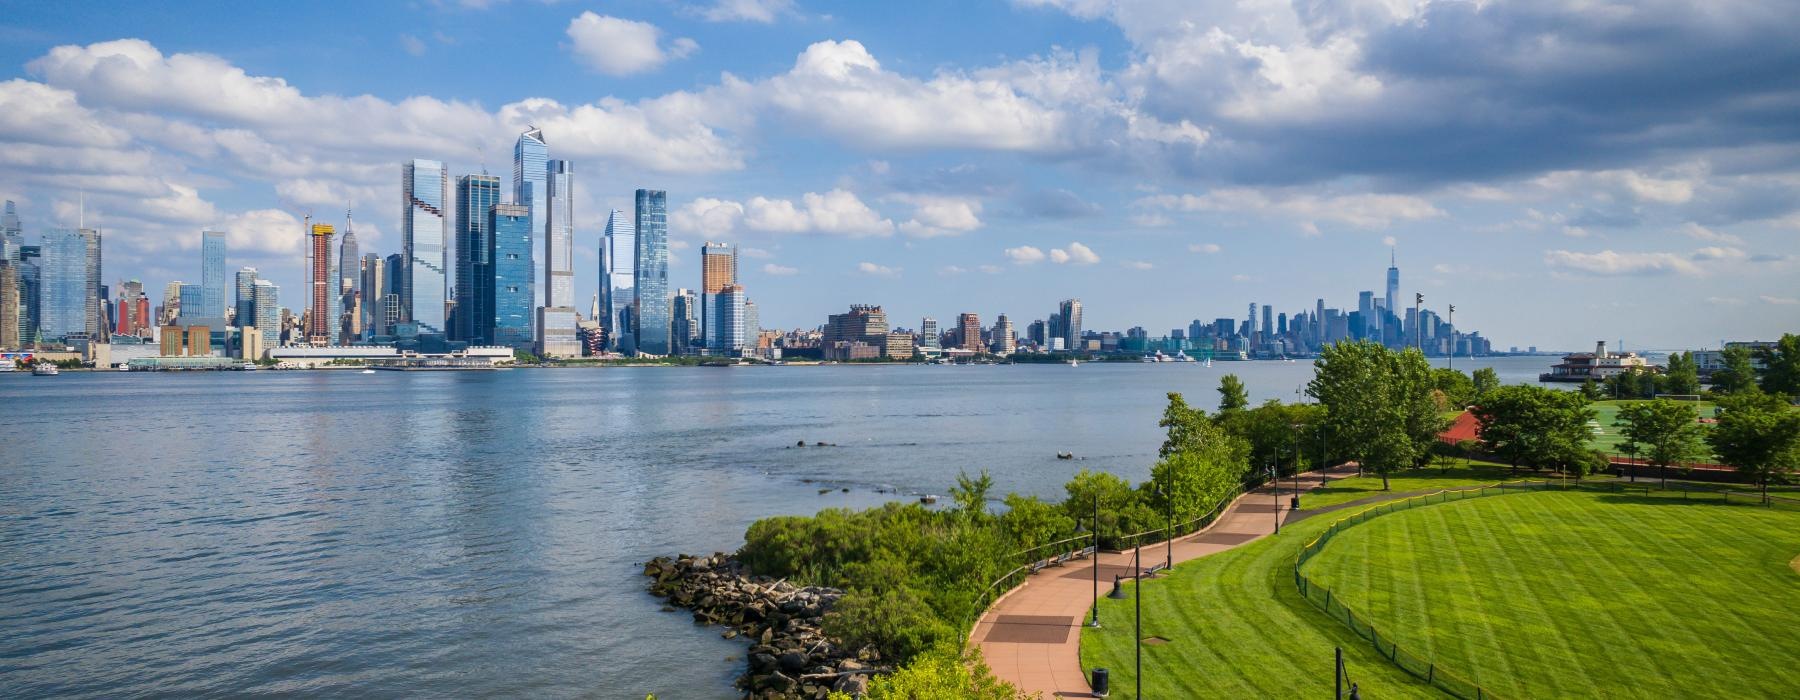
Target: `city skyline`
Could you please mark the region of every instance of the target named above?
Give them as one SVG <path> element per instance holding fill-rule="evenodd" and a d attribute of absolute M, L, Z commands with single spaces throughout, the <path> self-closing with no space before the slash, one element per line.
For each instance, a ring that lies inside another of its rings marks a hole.
<path fill-rule="evenodd" d="M 0 97 L 44 111 L 0 133 L 12 152 L 61 159 L 59 169 L 20 160 L 0 176 L 0 195 L 17 201 L 27 235 L 76 226 L 83 191 L 90 228 L 107 232 L 106 279 L 191 280 L 201 229 L 226 233 L 236 267 L 253 266 L 284 289 L 302 288 L 301 214 L 356 209 L 361 248 L 386 253 L 404 247 L 391 168 L 414 157 L 439 160 L 452 175 L 479 173 L 510 159 L 501 146 L 536 125 L 582 178 L 573 198 L 574 300 L 599 294 L 600 237 L 613 210 L 632 211 L 636 188 L 665 190 L 670 288 L 692 286 L 703 241 L 736 244 L 766 326 L 803 327 L 853 299 L 885 299 L 895 317 L 951 317 L 970 296 L 992 310 L 1036 308 L 1045 299 L 1080 297 L 1101 311 L 1096 328 L 1169 327 L 1255 302 L 1293 312 L 1322 290 L 1389 291 L 1353 260 L 1379 261 L 1396 242 L 1409 276 L 1395 304 L 1416 292 L 1452 304 L 1503 344 L 1577 349 L 1602 336 L 1640 347 L 1701 347 L 1736 338 L 1767 338 L 1800 324 L 1800 299 L 1791 282 L 1800 248 L 1793 140 L 1742 105 L 1792 94 L 1777 78 L 1800 62 L 1782 34 L 1792 27 L 1729 4 L 1703 20 L 1684 8 L 1617 19 L 1582 8 L 1397 8 L 1329 19 L 1278 6 L 1262 24 L 1216 8 L 1022 2 L 974 6 L 954 31 L 927 33 L 951 7 L 821 9 L 797 2 L 751 17 L 656 5 L 618 5 L 602 14 L 564 7 L 360 9 L 356 32 L 307 32 L 339 15 L 325 7 L 234 11 L 279 15 L 277 34 L 228 11 L 176 25 L 139 8 L 31 6 L 16 14 L 21 37 L 0 50 L 11 77 Z M 1695 26 L 1698 49 L 1768 44 L 1773 57 L 1699 91 L 1663 68 L 1669 57 L 1607 30 L 1628 22 L 1667 28 Z M 1539 25 L 1571 49 L 1542 58 L 1573 62 L 1581 50 L 1633 49 L 1641 57 L 1550 78 L 1558 89 L 1531 90 L 1492 58 L 1518 30 Z M 1409 48 L 1452 39 L 1470 45 L 1469 59 L 1437 80 Z M 623 63 L 590 31 L 597 26 L 651 34 L 653 52 Z M 1209 31 L 1273 53 L 1245 58 L 1230 47 L 1197 51 Z M 1580 130 L 1551 129 L 1529 115 L 1556 111 L 1584 115 Z M 544 39 L 500 55 L 492 34 Z M 1674 107 L 1656 94 L 1697 94 L 1698 103 Z M 1492 115 L 1459 105 L 1475 89 Z M 378 75 L 353 68 L 371 59 L 392 68 Z M 1456 34 L 1469 25 L 1497 27 L 1492 36 Z M 1771 144 L 1751 163 L 1741 147 Z M 449 70 L 469 80 L 425 79 Z M 1221 83 L 1179 77 L 1217 73 Z M 1609 109 L 1630 98 L 1643 109 Z"/>

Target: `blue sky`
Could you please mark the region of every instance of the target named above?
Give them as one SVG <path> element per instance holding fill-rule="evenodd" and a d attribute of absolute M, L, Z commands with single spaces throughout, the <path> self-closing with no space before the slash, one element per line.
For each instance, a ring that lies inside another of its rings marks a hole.
<path fill-rule="evenodd" d="M 585 301 L 595 290 L 595 241 L 610 207 L 627 208 L 634 187 L 668 189 L 675 251 L 672 286 L 698 286 L 698 244 L 715 239 L 743 246 L 742 276 L 768 327 L 813 326 L 848 303 L 883 303 L 900 326 L 968 311 L 1026 322 L 1047 315 L 1062 297 L 1082 297 L 1091 327 L 1164 331 L 1192 320 L 1241 315 L 1252 300 L 1281 310 L 1354 305 L 1357 290 L 1380 290 L 1390 246 L 1398 246 L 1403 292 L 1422 291 L 1432 308 L 1455 302 L 1459 321 L 1505 346 L 1583 347 L 1602 336 L 1638 347 L 1697 347 L 1800 330 L 1800 60 L 1797 15 L 1757 2 L 1235 2 L 1040 0 L 982 3 L 822 3 L 757 0 L 583 3 L 486 0 L 403 3 L 198 3 L 175 12 L 139 3 L 7 3 L 0 56 L 0 196 L 18 201 L 29 233 L 74 222 L 77 191 L 107 232 L 107 279 L 140 278 L 150 287 L 197 277 L 199 229 L 229 230 L 232 266 L 254 265 L 289 289 L 300 279 L 299 210 L 334 221 L 353 206 L 364 251 L 397 252 L 400 162 L 415 157 L 448 161 L 453 172 L 509 172 L 510 140 L 529 122 L 544 128 L 552 153 L 577 167 L 577 294 Z"/>

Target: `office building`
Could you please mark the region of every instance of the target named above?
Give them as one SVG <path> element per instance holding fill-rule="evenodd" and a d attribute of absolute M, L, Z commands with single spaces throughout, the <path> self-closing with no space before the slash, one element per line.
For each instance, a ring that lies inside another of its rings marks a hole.
<path fill-rule="evenodd" d="M 1013 354 L 1016 349 L 1016 338 L 1013 326 L 1006 314 L 999 314 L 991 333 L 991 349 L 995 354 L 1003 356 Z"/>
<path fill-rule="evenodd" d="M 545 235 L 545 224 L 547 216 L 547 166 L 548 158 L 547 145 L 541 129 L 532 127 L 522 133 L 516 141 L 513 156 L 513 181 L 512 204 L 527 206 L 530 211 L 530 232 L 534 238 Z M 546 290 L 534 292 L 532 307 L 544 306 L 543 297 Z"/>
<path fill-rule="evenodd" d="M 265 350 L 280 346 L 282 330 L 286 324 L 282 311 L 279 306 L 279 288 L 268 280 L 259 278 L 253 283 L 254 315 L 256 329 L 260 332 L 262 346 Z"/>
<path fill-rule="evenodd" d="M 1395 327 L 1391 320 L 1398 313 L 1399 273 L 1397 266 L 1397 252 L 1390 250 L 1390 266 L 1386 272 L 1386 290 L 1383 308 L 1385 312 L 1382 316 L 1383 342 L 1391 346 L 1397 346 L 1402 342 L 1399 336 L 1400 329 Z"/>
<path fill-rule="evenodd" d="M 678 349 L 684 354 L 704 345 L 700 331 L 701 327 L 699 294 L 692 290 L 680 287 L 672 297 L 672 338 Z"/>
<path fill-rule="evenodd" d="M 635 192 L 635 227 L 636 231 L 634 283 L 636 302 L 633 312 L 634 330 L 637 353 L 662 356 L 670 354 L 670 306 L 668 282 L 668 252 L 666 204 L 666 191 L 640 189 Z"/>
<path fill-rule="evenodd" d="M 576 334 L 576 311 L 574 307 L 573 246 L 573 212 L 572 167 L 566 160 L 549 160 L 546 164 L 546 213 L 541 217 L 545 227 L 543 236 L 545 261 L 544 270 L 545 304 L 538 312 L 538 355 L 545 357 L 580 357 L 581 347 Z"/>
<path fill-rule="evenodd" d="M 1268 341 L 1273 335 L 1272 310 L 1272 306 L 1264 305 L 1262 308 L 1261 333 L 1263 340 Z"/>
<path fill-rule="evenodd" d="M 706 320 L 706 331 L 709 336 L 707 350 L 713 354 L 729 356 L 741 353 L 746 343 L 745 308 L 746 298 L 742 286 L 727 283 L 717 293 L 705 295 L 708 300 L 706 311 L 711 317 Z"/>
<path fill-rule="evenodd" d="M 41 283 L 39 304 L 40 316 L 37 336 L 47 341 L 61 341 L 74 338 L 95 338 L 101 334 L 100 285 L 100 234 L 96 229 L 53 229 L 44 234 L 40 267 Z"/>
<path fill-rule="evenodd" d="M 635 352 L 635 343 L 631 337 L 630 324 L 624 321 L 629 309 L 635 304 L 635 222 L 625 211 L 615 209 L 610 212 L 601 243 L 600 287 L 602 308 L 606 315 L 601 321 L 607 333 L 610 347 L 621 352 Z"/>
<path fill-rule="evenodd" d="M 335 230 L 330 224 L 313 224 L 308 241 L 310 272 L 308 279 L 309 301 L 305 332 L 306 343 L 318 346 L 331 345 L 333 321 L 336 317 L 337 295 L 334 291 L 337 283 L 331 270 L 332 251 L 331 245 Z M 188 305 L 184 295 L 182 302 L 184 308 Z"/>
<path fill-rule="evenodd" d="M 494 316 L 494 293 L 491 286 L 494 275 L 490 256 L 493 245 L 490 239 L 491 207 L 502 202 L 500 177 L 487 175 L 466 175 L 456 179 L 455 190 L 457 216 L 455 254 L 455 315 L 451 339 L 468 341 L 472 346 L 493 344 L 493 339 L 483 334 L 483 329 L 489 327 Z"/>
<path fill-rule="evenodd" d="M 920 331 L 920 345 L 926 348 L 937 349 L 941 348 L 938 323 L 934 318 L 926 317 L 921 320 Z"/>
<path fill-rule="evenodd" d="M 1059 335 L 1064 338 L 1064 347 L 1072 351 L 1081 349 L 1081 343 L 1083 330 L 1082 319 L 1082 305 L 1080 299 L 1068 299 L 1060 303 L 1059 310 Z"/>
<path fill-rule="evenodd" d="M 761 332 L 759 307 L 754 301 L 746 297 L 744 301 L 743 319 L 744 335 L 744 348 L 753 350 L 759 347 Z"/>
<path fill-rule="evenodd" d="M 20 318 L 21 303 L 20 299 L 19 266 L 16 261 L 0 257 L 0 348 L 18 348 L 21 344 L 20 332 L 21 327 Z M 9 210 L 12 203 L 8 201 L 7 205 Z"/>
<path fill-rule="evenodd" d="M 334 280 L 337 286 L 332 292 L 338 297 L 336 333 L 334 337 L 334 344 L 357 342 L 361 339 L 363 318 L 361 311 L 362 258 L 350 215 L 347 210 L 344 231 L 340 239 Z"/>
<path fill-rule="evenodd" d="M 218 231 L 202 231 L 202 265 L 200 277 L 203 297 L 198 316 L 221 319 L 225 317 L 226 282 L 226 233 Z"/>
<path fill-rule="evenodd" d="M 967 312 L 959 314 L 958 320 L 958 347 L 979 353 L 985 351 L 978 314 Z"/>
<path fill-rule="evenodd" d="M 475 334 L 489 344 L 510 347 L 516 350 L 533 350 L 532 327 L 533 281 L 535 277 L 531 253 L 533 237 L 531 229 L 531 211 L 528 206 L 516 204 L 496 204 L 489 207 L 488 237 L 491 280 L 483 284 L 493 290 L 493 313 L 478 320 Z"/>
<path fill-rule="evenodd" d="M 450 184 L 446 167 L 437 161 L 415 159 L 405 164 L 403 170 L 403 200 L 402 239 L 406 265 L 401 314 L 407 322 L 417 323 L 420 334 L 444 334 L 447 329 L 446 317 L 447 287 L 445 246 L 448 230 L 445 208 L 450 201 Z"/>
<path fill-rule="evenodd" d="M 892 331 L 887 334 L 882 350 L 883 356 L 889 359 L 902 360 L 910 360 L 914 355 L 914 343 L 912 334 L 904 331 Z"/>
<path fill-rule="evenodd" d="M 255 326 L 254 285 L 259 276 L 257 269 L 253 267 L 244 267 L 235 273 L 234 326 Z"/>
<path fill-rule="evenodd" d="M 17 213 L 15 203 L 11 200 L 5 200 L 3 209 L 0 213 L 0 259 L 16 262 L 20 262 L 22 250 L 24 246 L 23 232 L 20 218 Z"/>
<path fill-rule="evenodd" d="M 852 305 L 847 313 L 828 315 L 827 323 L 821 336 L 821 344 L 827 346 L 840 341 L 852 342 L 859 341 L 878 347 L 883 343 L 890 329 L 883 308 L 877 305 Z"/>

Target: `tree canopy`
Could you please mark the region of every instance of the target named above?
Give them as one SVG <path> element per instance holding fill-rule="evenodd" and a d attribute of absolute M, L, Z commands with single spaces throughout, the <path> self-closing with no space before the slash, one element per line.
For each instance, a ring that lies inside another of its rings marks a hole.
<path fill-rule="evenodd" d="M 1757 356 L 1764 364 L 1764 369 L 1761 379 L 1761 387 L 1764 392 L 1789 396 L 1800 396 L 1800 335 L 1788 333 L 1782 336 L 1777 342 L 1775 348 L 1762 348 L 1757 351 Z"/>
<path fill-rule="evenodd" d="M 1714 390 L 1721 393 L 1730 394 L 1740 393 L 1754 388 L 1756 379 L 1750 351 L 1742 347 L 1728 347 L 1720 352 L 1722 367 L 1714 371 L 1710 377 Z"/>
<path fill-rule="evenodd" d="M 1694 408 L 1691 404 L 1665 399 L 1658 399 L 1629 404 L 1620 409 L 1618 416 L 1624 441 L 1620 444 L 1654 466 L 1665 467 L 1681 461 L 1692 459 L 1700 453 L 1702 446 L 1702 428 L 1698 425 Z"/>
<path fill-rule="evenodd" d="M 1474 411 L 1481 423 L 1480 440 L 1484 450 L 1500 456 L 1513 466 L 1550 467 L 1582 474 L 1594 463 L 1587 445 L 1592 433 L 1588 422 L 1594 420 L 1595 413 L 1586 397 L 1578 392 L 1558 391 L 1530 385 L 1501 386 L 1485 395 Z"/>
<path fill-rule="evenodd" d="M 1431 457 L 1431 444 L 1445 425 L 1436 405 L 1437 392 L 1430 365 L 1416 348 L 1394 351 L 1370 341 L 1344 341 L 1326 347 L 1315 362 L 1316 373 L 1306 390 L 1325 407 L 1325 422 L 1339 447 L 1365 467 L 1383 476 L 1384 488 L 1390 471 L 1422 464 Z"/>
<path fill-rule="evenodd" d="M 1745 392 L 1721 400 L 1722 413 L 1717 424 L 1706 436 L 1706 442 L 1724 463 L 1734 467 L 1763 487 L 1765 493 L 1768 484 L 1800 470 L 1800 412 L 1793 409 L 1783 396 L 1752 392 Z"/>
<path fill-rule="evenodd" d="M 1240 410 L 1248 407 L 1249 402 L 1245 386 L 1235 374 L 1227 374 L 1222 376 L 1217 390 L 1220 395 L 1219 411 L 1227 411 Z"/>

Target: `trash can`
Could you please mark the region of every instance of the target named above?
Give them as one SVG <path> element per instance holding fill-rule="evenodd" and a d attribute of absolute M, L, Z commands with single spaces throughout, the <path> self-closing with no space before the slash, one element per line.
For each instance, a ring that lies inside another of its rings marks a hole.
<path fill-rule="evenodd" d="M 1110 691 L 1109 674 L 1107 668 L 1095 668 L 1092 672 L 1091 688 L 1094 696 L 1103 698 L 1108 696 Z"/>
<path fill-rule="evenodd" d="M 1290 503 L 1290 510 L 1296 511 L 1300 510 L 1300 498 L 1298 494 L 1291 496 Z"/>

